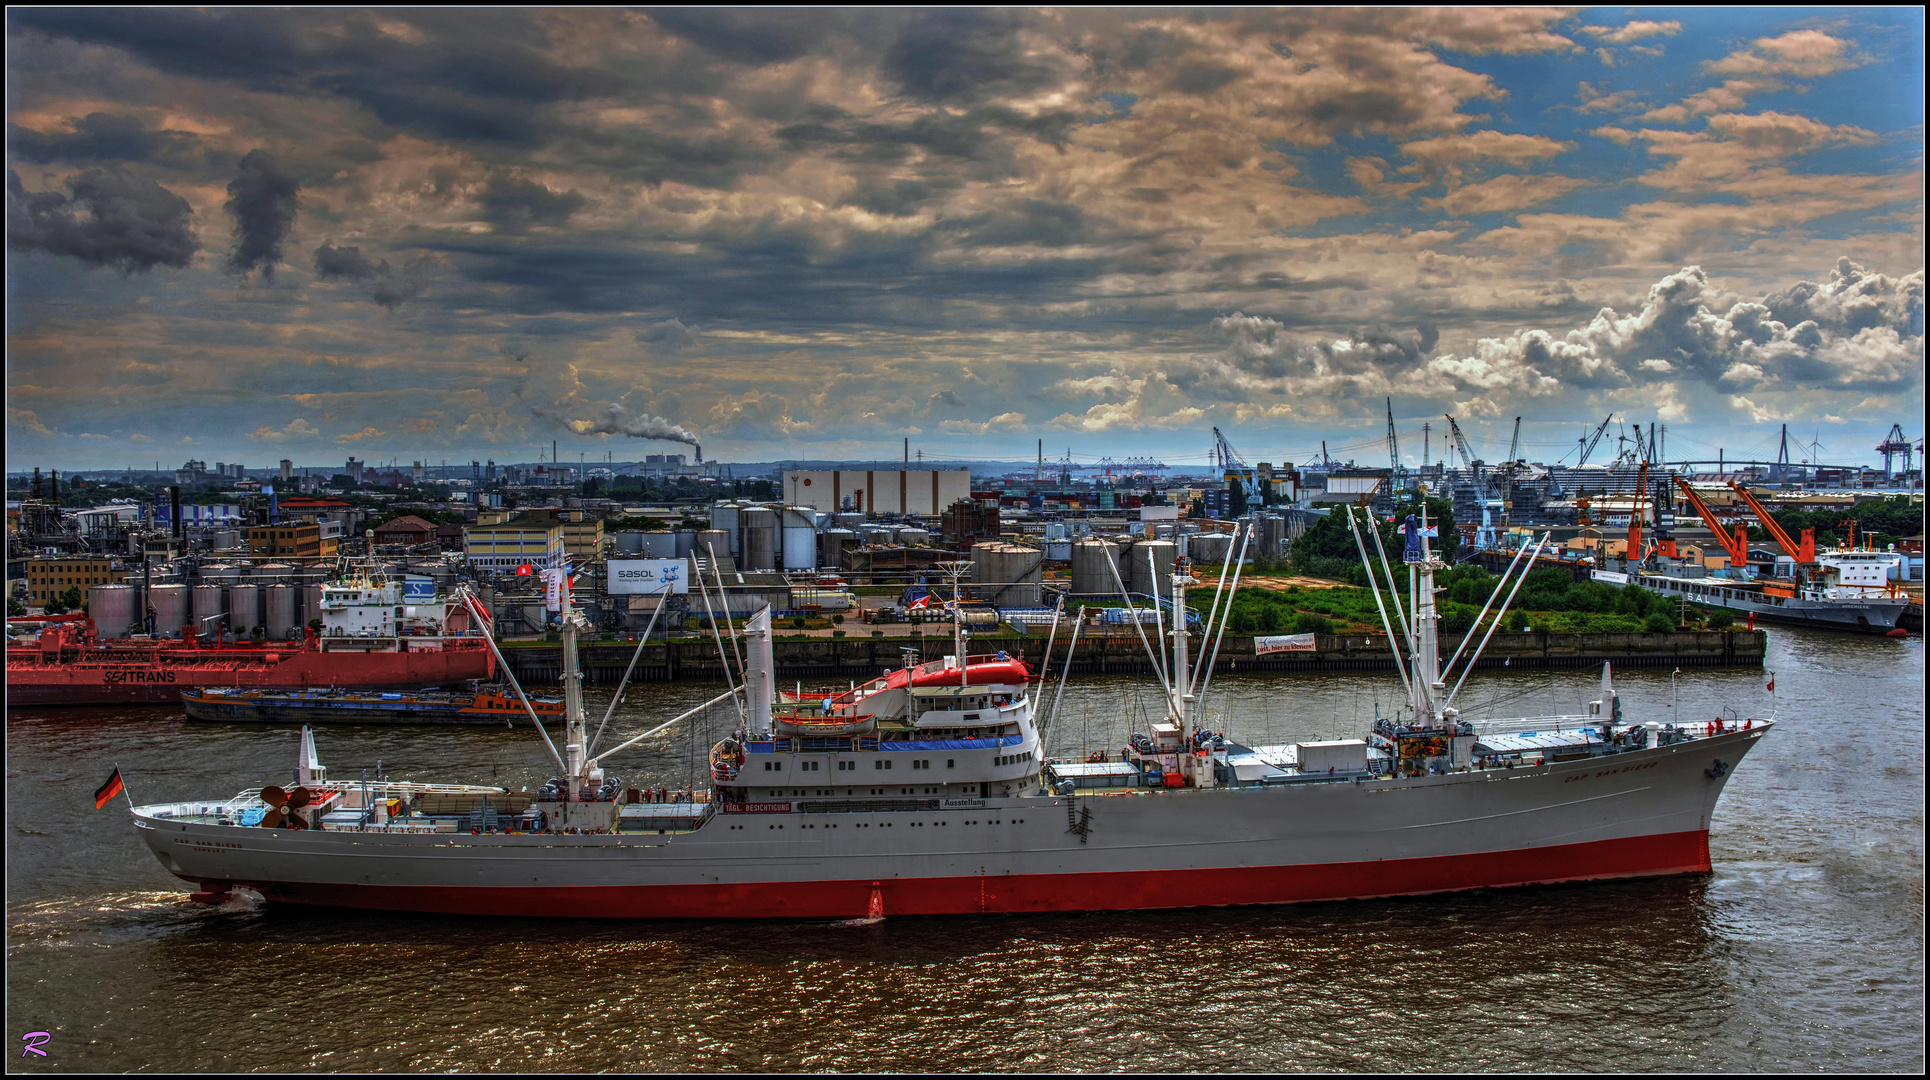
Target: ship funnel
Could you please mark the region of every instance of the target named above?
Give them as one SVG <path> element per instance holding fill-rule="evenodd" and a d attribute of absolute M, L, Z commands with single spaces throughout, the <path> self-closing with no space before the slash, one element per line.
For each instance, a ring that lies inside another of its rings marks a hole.
<path fill-rule="evenodd" d="M 326 783 L 326 769 L 320 765 L 311 727 L 305 725 L 302 729 L 301 745 L 298 757 L 297 780 L 299 786 L 320 785 Z"/>

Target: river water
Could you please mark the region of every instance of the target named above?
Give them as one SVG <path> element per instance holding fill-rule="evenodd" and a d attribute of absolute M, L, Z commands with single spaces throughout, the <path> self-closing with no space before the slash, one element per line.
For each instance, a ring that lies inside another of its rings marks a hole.
<path fill-rule="evenodd" d="M 285 775 L 295 760 L 295 729 L 189 724 L 175 708 L 8 711 L 8 1038 L 46 1031 L 46 1058 L 8 1054 L 10 1072 L 421 1071 L 1921 1071 L 1923 1067 L 1924 640 L 1900 641 L 1771 629 L 1774 702 L 1757 671 L 1628 671 L 1615 678 L 1634 719 L 1777 714 L 1783 722 L 1737 766 L 1712 824 L 1712 876 L 1277 908 L 1114 914 L 888 919 L 878 924 L 521 921 L 267 909 L 241 895 L 218 910 L 192 904 L 133 834 L 122 801 L 96 812 L 89 796 L 117 762 L 137 802 L 220 796 Z M 380 763 L 390 775 L 524 785 L 547 777 L 546 752 L 530 730 L 321 728 L 318 748 L 338 780 Z M 1396 690 L 1391 675 L 1217 677 L 1205 708 L 1247 744 L 1358 734 Z M 1118 746 L 1158 697 L 1143 678 L 1074 677 L 1049 734 L 1059 753 Z M 1504 672 L 1471 680 L 1459 703 L 1470 716 L 1572 712 L 1598 693 L 1589 672 Z M 616 766 L 631 786 L 685 785 L 709 741 L 736 719 L 714 711 L 705 730 L 671 731 Z M 718 687 L 635 687 L 611 724 L 625 732 L 703 701 Z"/>

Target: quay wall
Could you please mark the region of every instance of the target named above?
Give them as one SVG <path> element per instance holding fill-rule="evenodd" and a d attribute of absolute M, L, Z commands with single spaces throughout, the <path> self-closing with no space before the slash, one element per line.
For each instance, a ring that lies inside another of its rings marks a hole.
<path fill-rule="evenodd" d="M 1768 633 L 1761 629 L 1656 633 L 1495 633 L 1481 659 L 1479 669 L 1581 669 L 1611 661 L 1618 667 L 1763 667 Z M 947 635 L 922 638 L 815 638 L 772 642 L 778 680 L 869 679 L 902 666 L 901 649 L 917 649 L 919 662 L 936 661 L 952 651 L 952 638 Z M 1315 651 L 1255 655 L 1253 635 L 1227 636 L 1222 642 L 1214 671 L 1329 672 L 1394 670 L 1392 655 L 1384 636 L 1317 634 Z M 648 643 L 636 665 L 633 681 L 724 681 L 724 672 L 712 639 Z M 1082 635 L 1072 662 L 1072 674 L 1147 674 L 1151 669 L 1138 635 Z M 555 644 L 528 643 L 505 647 L 504 653 L 520 682 L 555 683 L 561 675 L 561 648 Z M 586 683 L 618 683 L 637 646 L 632 642 L 582 643 L 579 655 Z M 1048 642 L 1041 636 L 979 640 L 970 645 L 973 654 L 1004 650 L 1039 667 Z M 1067 661 L 1068 635 L 1062 632 L 1053 644 L 1049 675 L 1057 676 Z M 1452 656 L 1460 639 L 1443 636 L 1441 655 Z M 1196 636 L 1191 647 L 1197 656 L 1201 645 Z"/>

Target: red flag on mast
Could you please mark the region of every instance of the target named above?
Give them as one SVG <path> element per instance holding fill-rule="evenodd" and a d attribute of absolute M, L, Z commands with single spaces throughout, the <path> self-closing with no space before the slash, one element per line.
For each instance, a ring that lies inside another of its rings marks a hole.
<path fill-rule="evenodd" d="M 124 785 L 117 766 L 108 779 L 95 793 L 95 803 L 97 809 L 103 808 L 112 798 L 124 791 Z"/>

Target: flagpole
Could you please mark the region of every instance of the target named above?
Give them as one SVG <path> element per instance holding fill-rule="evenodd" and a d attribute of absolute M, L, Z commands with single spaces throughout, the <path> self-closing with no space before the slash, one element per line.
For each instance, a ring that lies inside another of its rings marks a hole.
<path fill-rule="evenodd" d="M 132 813 L 135 809 L 135 804 L 132 803 L 131 796 L 127 788 L 125 780 L 125 775 L 119 769 L 117 761 L 114 762 L 115 774 L 120 778 L 121 788 L 121 793 L 127 802 Z"/>

